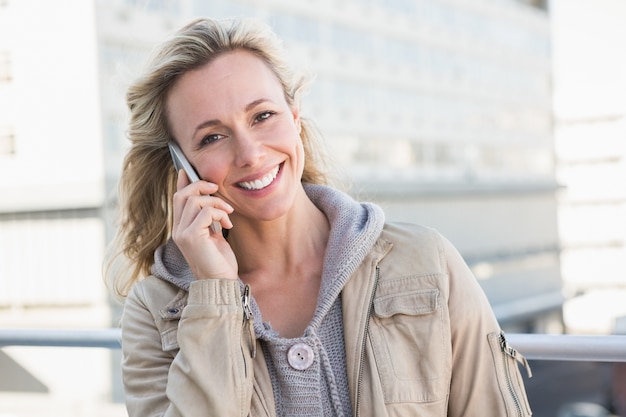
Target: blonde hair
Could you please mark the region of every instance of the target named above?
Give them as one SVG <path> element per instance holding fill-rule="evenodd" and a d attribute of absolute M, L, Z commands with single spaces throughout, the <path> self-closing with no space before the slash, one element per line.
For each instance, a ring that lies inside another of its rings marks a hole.
<path fill-rule="evenodd" d="M 171 233 L 172 213 L 172 197 L 175 190 L 176 174 L 169 154 L 168 143 L 172 136 L 168 126 L 166 102 L 168 92 L 180 77 L 187 72 L 205 65 L 221 54 L 235 50 L 246 50 L 261 58 L 276 75 L 282 86 L 287 103 L 291 106 L 298 105 L 301 93 L 305 84 L 305 77 L 297 74 L 284 58 L 285 54 L 279 39 L 265 24 L 253 19 L 219 21 L 208 19 L 197 19 L 182 28 L 162 44 L 151 61 L 147 71 L 127 90 L 127 102 L 130 113 L 128 134 L 131 146 L 124 160 L 119 189 L 119 201 L 121 216 L 117 236 L 113 243 L 114 253 L 108 258 L 106 275 L 108 283 L 117 296 L 125 297 L 134 283 L 150 273 L 150 269 L 154 262 L 154 251 L 168 239 Z M 327 183 L 326 173 L 322 168 L 325 164 L 317 133 L 309 119 L 301 118 L 301 138 L 304 146 L 305 162 L 302 182 L 321 184 Z M 121 259 L 124 266 L 119 267 Z"/>

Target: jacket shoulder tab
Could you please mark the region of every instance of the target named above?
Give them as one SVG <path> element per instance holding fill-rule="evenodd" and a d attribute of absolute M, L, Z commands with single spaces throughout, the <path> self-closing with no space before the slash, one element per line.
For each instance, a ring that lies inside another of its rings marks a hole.
<path fill-rule="evenodd" d="M 446 274 L 443 238 L 439 232 L 431 228 L 419 225 L 407 223 L 389 223 L 384 226 L 381 238 L 393 243 L 393 248 L 382 262 L 380 267 L 390 268 L 389 271 L 395 276 L 416 276 Z"/>

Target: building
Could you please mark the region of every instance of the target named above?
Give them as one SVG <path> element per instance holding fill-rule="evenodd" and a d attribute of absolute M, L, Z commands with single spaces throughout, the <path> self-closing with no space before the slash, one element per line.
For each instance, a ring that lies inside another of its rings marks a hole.
<path fill-rule="evenodd" d="M 40 0 L 0 1 L 0 292 L 0 327 L 105 327 L 115 325 L 119 311 L 110 304 L 100 278 L 102 254 L 112 234 L 112 210 L 121 163 L 126 148 L 124 91 L 156 42 L 194 16 L 261 16 L 285 39 L 296 60 L 317 75 L 302 112 L 316 120 L 324 135 L 332 158 L 338 163 L 337 181 L 356 197 L 381 202 L 391 220 L 413 221 L 438 228 L 460 249 L 482 284 L 503 325 L 510 330 L 560 330 L 561 287 L 551 107 L 551 57 L 549 20 L 545 8 L 535 2 L 478 0 L 358 1 L 354 0 L 294 1 L 286 0 L 144 1 L 116 0 L 48 2 Z M 24 379 L 24 390 L 41 390 L 44 402 L 50 398 L 79 415 L 95 415 L 87 405 L 121 397 L 116 359 L 107 352 L 41 351 L 13 348 L 0 350 L 0 366 L 10 366 Z M 85 367 L 68 369 L 64 364 L 80 359 L 96 366 L 98 379 Z M 0 399 L 8 405 L 11 397 L 0 392 Z"/>
<path fill-rule="evenodd" d="M 591 9 L 586 2 L 578 0 L 566 1 L 554 0 L 551 7 L 556 11 L 553 26 L 555 47 L 554 56 L 555 85 L 554 90 L 555 142 L 558 181 L 565 186 L 559 196 L 559 219 L 562 247 L 562 269 L 564 285 L 569 293 L 578 295 L 566 307 L 566 317 L 573 331 L 585 333 L 600 333 L 625 332 L 618 324 L 626 315 L 623 301 L 626 294 L 626 193 L 622 181 L 626 176 L 626 56 L 622 41 L 626 36 L 626 4 L 620 1 L 606 0 L 595 2 Z M 584 25 L 592 36 L 583 35 L 579 29 Z"/>

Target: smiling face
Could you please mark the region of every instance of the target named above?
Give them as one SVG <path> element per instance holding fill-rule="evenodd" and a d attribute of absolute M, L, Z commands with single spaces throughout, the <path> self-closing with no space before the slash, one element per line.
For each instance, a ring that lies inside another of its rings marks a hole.
<path fill-rule="evenodd" d="M 304 163 L 304 155 L 300 132 L 300 121 L 298 109 L 290 107 L 286 100 L 280 82 L 264 61 L 249 52 L 241 50 L 222 54 L 204 67 L 183 74 L 170 91 L 167 98 L 168 120 L 172 134 L 202 179 L 217 184 L 219 189 L 215 195 L 225 199 L 235 210 L 233 217 L 240 216 L 262 220 L 272 220 L 287 212 L 292 206 L 298 191 L 302 189 L 301 180 Z"/>

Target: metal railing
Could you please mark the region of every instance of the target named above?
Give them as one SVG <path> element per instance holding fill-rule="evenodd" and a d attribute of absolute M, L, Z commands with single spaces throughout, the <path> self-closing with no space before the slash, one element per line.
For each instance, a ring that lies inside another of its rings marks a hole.
<path fill-rule="evenodd" d="M 507 339 L 510 345 L 523 354 L 529 360 L 552 360 L 575 361 L 604 362 L 626 362 L 626 335 L 577 335 L 519 334 L 508 334 Z M 121 330 L 117 328 L 104 329 L 0 329 L 0 348 L 10 346 L 69 347 L 83 347 L 116 349 L 120 348 Z"/>
<path fill-rule="evenodd" d="M 8 346 L 27 346 L 50 347 L 81 347 L 98 348 L 119 349 L 121 346 L 121 329 L 117 328 L 111 328 L 107 329 L 0 329 L 0 348 Z"/>
<path fill-rule="evenodd" d="M 626 335 L 606 335 L 600 336 L 596 335 L 530 334 L 508 334 L 506 337 L 510 345 L 523 354 L 527 359 L 542 360 L 583 361 L 594 362 L 626 362 Z"/>

